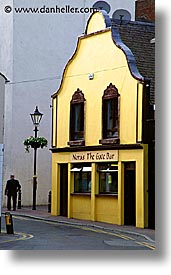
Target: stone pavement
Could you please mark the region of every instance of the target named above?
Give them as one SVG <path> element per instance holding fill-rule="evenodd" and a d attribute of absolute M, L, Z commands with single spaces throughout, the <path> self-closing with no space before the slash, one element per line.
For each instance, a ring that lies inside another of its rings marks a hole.
<path fill-rule="evenodd" d="M 142 236 L 146 239 L 153 241 L 155 241 L 155 230 L 151 229 L 148 229 L 138 228 L 134 226 L 130 226 L 122 225 L 123 226 L 118 225 L 101 222 L 85 220 L 71 219 L 61 216 L 52 216 L 51 213 L 48 213 L 48 207 L 46 206 L 38 206 L 37 205 L 36 210 L 32 210 L 32 209 L 31 205 L 27 207 L 23 207 L 20 209 L 16 209 L 16 211 L 10 211 L 11 215 L 28 217 L 36 219 L 42 219 L 47 221 L 51 221 L 65 224 L 69 224 L 82 226 L 93 227 L 100 229 L 113 231 L 123 233 L 127 233 Z M 3 232 L 1 233 L 0 234 L 0 241 L 4 238 L 12 238 L 14 237 L 10 235 L 12 234 L 6 234 Z M 2 207 L 2 219 L 4 216 L 5 212 L 10 212 L 6 209 Z"/>

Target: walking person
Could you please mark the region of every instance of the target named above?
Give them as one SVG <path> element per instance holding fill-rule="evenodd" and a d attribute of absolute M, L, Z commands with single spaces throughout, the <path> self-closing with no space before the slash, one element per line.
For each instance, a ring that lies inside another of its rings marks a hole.
<path fill-rule="evenodd" d="M 11 198 L 13 201 L 13 208 L 14 212 L 16 210 L 17 196 L 17 192 L 21 189 L 21 185 L 20 185 L 18 180 L 16 180 L 14 175 L 11 175 L 10 178 L 11 179 L 7 181 L 5 191 L 5 195 L 7 195 L 7 209 L 10 210 L 11 210 Z"/>

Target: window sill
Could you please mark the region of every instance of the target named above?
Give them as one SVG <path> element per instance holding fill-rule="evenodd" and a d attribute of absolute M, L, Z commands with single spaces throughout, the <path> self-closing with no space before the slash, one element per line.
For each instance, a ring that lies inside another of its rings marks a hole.
<path fill-rule="evenodd" d="M 81 196 L 91 196 L 91 192 L 87 192 L 79 193 L 81 192 L 76 193 L 78 192 L 74 192 L 69 195 L 74 195 L 78 196 L 76 195 Z"/>
<path fill-rule="evenodd" d="M 103 197 L 101 196 L 110 197 L 118 197 L 118 194 L 114 193 L 101 193 L 94 195 L 97 197 Z"/>
<path fill-rule="evenodd" d="M 85 140 L 76 140 L 74 141 L 70 141 L 69 140 L 68 145 L 73 146 L 85 146 Z"/>
<path fill-rule="evenodd" d="M 114 144 L 119 144 L 120 142 L 119 138 L 105 138 L 107 139 L 103 139 L 99 140 L 99 143 L 103 145 Z"/>

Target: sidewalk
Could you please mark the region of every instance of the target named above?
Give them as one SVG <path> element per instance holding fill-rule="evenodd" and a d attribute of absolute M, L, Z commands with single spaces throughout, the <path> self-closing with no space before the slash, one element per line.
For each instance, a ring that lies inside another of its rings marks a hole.
<path fill-rule="evenodd" d="M 51 221 L 65 224 L 69 224 L 83 226 L 94 227 L 96 228 L 118 232 L 127 233 L 142 236 L 146 239 L 150 240 L 155 241 L 155 230 L 151 229 L 146 229 L 138 228 L 134 226 L 129 226 L 123 225 L 121 226 L 102 222 L 98 222 L 83 220 L 74 219 L 70 219 L 66 217 L 60 216 L 52 216 L 51 213 L 48 213 L 48 207 L 46 206 L 37 206 L 37 210 L 32 210 L 31 206 L 27 207 L 23 207 L 20 209 L 16 209 L 16 211 L 8 211 L 7 209 L 3 208 L 2 209 L 2 213 L 4 216 L 5 212 L 10 212 L 12 216 L 23 216 L 32 218 L 37 219 L 42 219 L 46 221 Z M 2 234 L 1 232 L 0 237 L 0 238 L 3 237 L 4 233 Z"/>

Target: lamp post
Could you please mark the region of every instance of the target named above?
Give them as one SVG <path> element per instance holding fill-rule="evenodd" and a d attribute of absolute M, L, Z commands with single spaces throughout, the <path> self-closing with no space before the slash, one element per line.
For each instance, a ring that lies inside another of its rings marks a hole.
<path fill-rule="evenodd" d="M 37 148 L 35 143 L 34 150 L 34 162 L 33 179 L 33 205 L 32 210 L 36 210 L 36 199 L 37 183 L 36 167 L 37 163 Z M 35 127 L 34 131 L 35 133 L 35 138 L 37 138 L 37 134 L 39 130 L 38 131 L 38 127 L 42 118 L 43 114 L 39 112 L 38 107 L 37 105 L 34 112 L 35 113 L 30 114 L 33 124 Z"/>

